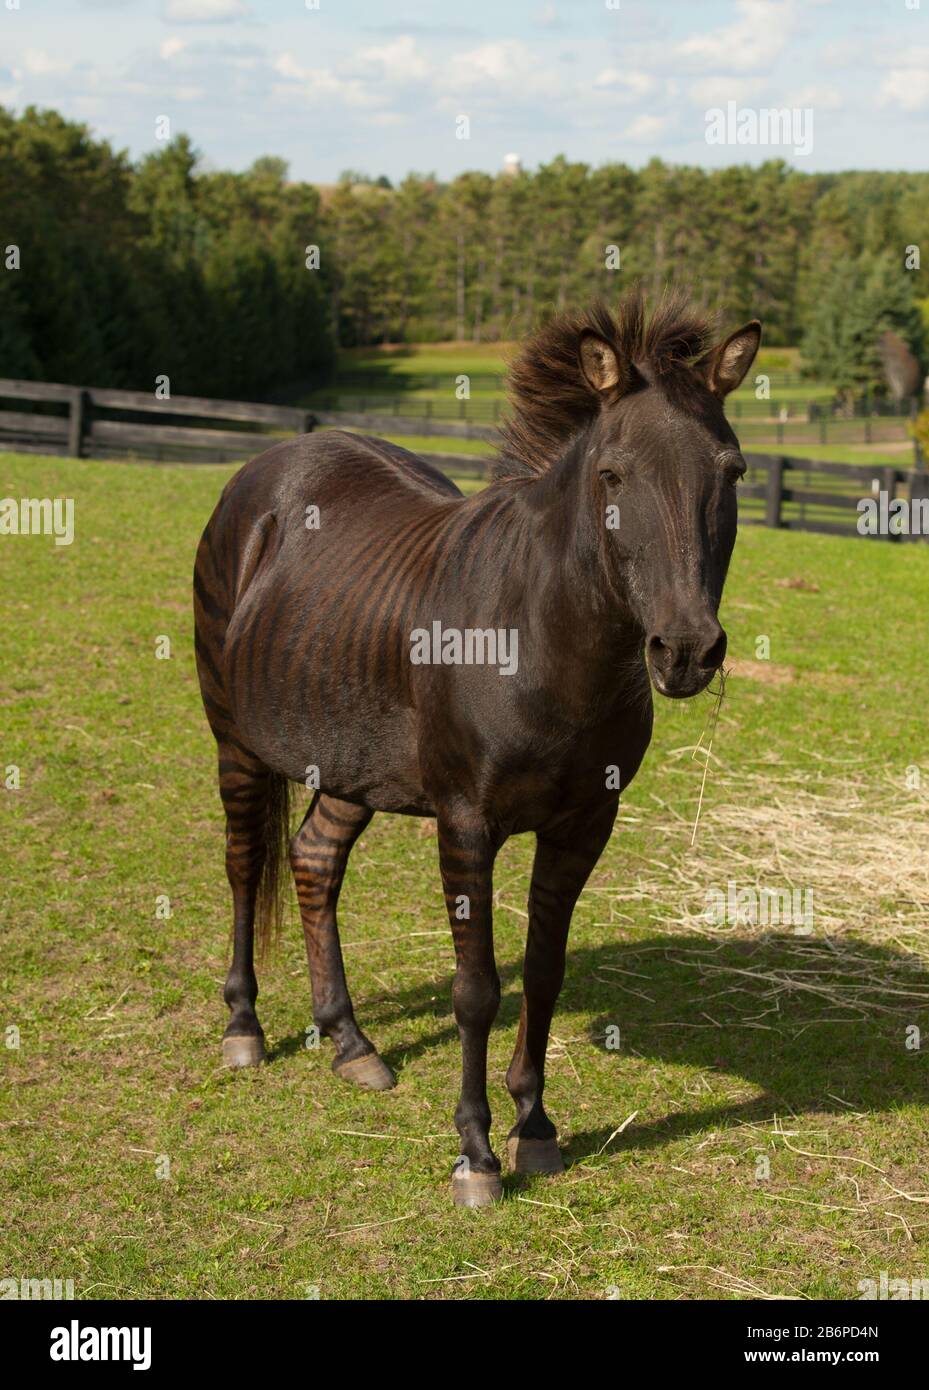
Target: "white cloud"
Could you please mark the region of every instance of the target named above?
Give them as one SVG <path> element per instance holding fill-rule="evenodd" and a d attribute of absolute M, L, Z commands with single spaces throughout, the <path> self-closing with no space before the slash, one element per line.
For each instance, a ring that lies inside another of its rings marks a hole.
<path fill-rule="evenodd" d="M 252 13 L 243 0 L 166 0 L 162 17 L 170 21 L 181 23 L 210 23 L 231 21 L 244 17 Z"/>
<path fill-rule="evenodd" d="M 169 60 L 182 52 L 187 46 L 186 41 L 176 36 L 172 36 L 162 42 L 159 49 L 161 57 L 166 60 Z"/>
<path fill-rule="evenodd" d="M 703 33 L 696 33 L 676 46 L 675 55 L 686 62 L 718 70 L 748 72 L 770 69 L 783 49 L 794 27 L 792 0 L 736 0 L 737 19 L 731 24 Z"/>
<path fill-rule="evenodd" d="M 371 125 L 382 127 L 390 127 L 402 125 L 406 123 L 408 119 L 406 115 L 402 113 L 393 111 L 381 111 L 373 114 L 369 119 Z"/>
<path fill-rule="evenodd" d="M 650 141 L 660 134 L 667 128 L 669 121 L 668 117 L 644 114 L 635 118 L 631 123 L 622 133 L 622 138 L 631 141 Z"/>
<path fill-rule="evenodd" d="M 863 65 L 867 66 L 872 64 L 874 59 L 873 45 L 859 38 L 845 37 L 825 43 L 819 50 L 817 56 L 818 64 L 821 68 L 843 70 Z"/>
<path fill-rule="evenodd" d="M 907 112 L 921 111 L 929 106 L 929 69 L 896 68 L 890 70 L 879 88 L 879 100 L 881 105 L 894 105 Z"/>
<path fill-rule="evenodd" d="M 689 87 L 688 94 L 694 103 L 702 108 L 723 107 L 732 99 L 738 103 L 747 103 L 750 97 L 757 100 L 759 89 L 757 81 L 753 79 L 719 75 L 713 75 L 697 81 Z"/>
<path fill-rule="evenodd" d="M 452 70 L 448 75 L 455 87 L 473 87 L 491 84 L 501 84 L 528 74 L 533 65 L 532 56 L 528 48 L 519 40 L 506 39 L 486 44 L 457 56 L 453 61 Z"/>
<path fill-rule="evenodd" d="M 593 86 L 597 88 L 614 89 L 631 99 L 645 96 L 654 90 L 657 84 L 654 78 L 645 72 L 607 67 L 594 78 Z"/>
<path fill-rule="evenodd" d="M 23 60 L 23 66 L 28 75 L 41 77 L 59 75 L 71 70 L 72 64 L 66 60 L 52 57 L 43 50 L 28 49 L 25 54 Z"/>
<path fill-rule="evenodd" d="M 895 53 L 889 58 L 885 57 L 882 61 L 887 65 L 899 68 L 924 68 L 929 69 L 929 46 L 914 46 Z"/>
<path fill-rule="evenodd" d="M 274 72 L 285 81 L 274 85 L 273 91 L 275 98 L 292 104 L 295 100 L 312 103 L 320 100 L 331 101 L 343 101 L 350 107 L 362 107 L 376 104 L 377 98 L 357 79 L 343 78 L 329 68 L 303 68 L 288 54 L 280 54 L 272 64 Z"/>
<path fill-rule="evenodd" d="M 387 80 L 402 82 L 427 77 L 431 70 L 430 65 L 418 49 L 415 39 L 409 35 L 402 35 L 384 45 L 366 48 L 359 53 L 358 58 L 362 64 L 380 67 L 382 76 Z"/>
<path fill-rule="evenodd" d="M 534 22 L 539 26 L 545 28 L 551 28 L 560 27 L 561 22 L 556 5 L 549 0 L 535 15 Z"/>
<path fill-rule="evenodd" d="M 841 93 L 834 87 L 818 85 L 814 85 L 790 91 L 782 104 L 792 108 L 811 108 L 824 111 L 840 109 L 844 104 Z"/>

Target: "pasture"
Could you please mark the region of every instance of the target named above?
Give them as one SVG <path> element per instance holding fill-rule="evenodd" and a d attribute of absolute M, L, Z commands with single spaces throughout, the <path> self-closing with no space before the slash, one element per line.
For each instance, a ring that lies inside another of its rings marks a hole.
<path fill-rule="evenodd" d="M 513 343 L 451 343 L 387 345 L 377 348 L 341 349 L 332 380 L 308 393 L 297 392 L 300 405 L 306 408 L 430 416 L 436 419 L 466 419 L 476 423 L 497 423 L 506 412 L 504 373 L 517 345 Z M 829 401 L 834 395 L 833 385 L 802 376 L 800 354 L 796 348 L 761 348 L 752 377 L 731 397 L 730 414 L 748 419 L 750 429 L 765 436 L 773 432 L 765 423 L 776 418 L 783 406 L 797 425 L 812 403 Z M 755 399 L 755 374 L 767 375 L 771 399 Z M 460 397 L 461 375 L 467 376 L 467 397 Z M 853 428 L 844 433 L 854 440 L 861 429 Z"/>
<path fill-rule="evenodd" d="M 328 1045 L 306 1048 L 310 993 L 295 907 L 277 955 L 258 974 L 271 1062 L 256 1072 L 229 1073 L 219 1061 L 230 915 L 213 750 L 194 675 L 190 587 L 195 545 L 231 467 L 153 467 L 2 455 L 5 495 L 75 498 L 75 543 L 58 548 L 50 536 L 3 538 L 0 571 L 5 601 L 0 766 L 18 766 L 20 786 L 0 795 L 3 1019 L 7 1034 L 0 1120 L 1 1266 L 9 1273 L 74 1279 L 76 1298 L 538 1298 L 857 1297 L 861 1279 L 923 1275 L 929 1255 L 929 1075 L 929 735 L 926 730 L 928 549 L 746 528 L 740 535 L 722 609 L 731 658 L 693 847 L 713 696 L 656 704 L 656 735 L 639 776 L 623 798 L 617 830 L 576 909 L 545 1095 L 569 1167 L 563 1178 L 506 1178 L 506 1200 L 492 1211 L 453 1210 L 449 1196 L 460 1051 L 449 1000 L 452 959 L 430 821 L 376 816 L 351 859 L 339 912 L 348 973 L 359 1021 L 400 1076 L 395 1092 L 362 1095 L 330 1074 Z M 504 997 L 489 1048 L 495 1148 L 501 1153 L 513 1110 L 501 1080 L 515 1041 L 531 841 L 523 836 L 505 845 L 496 870 L 496 943 Z M 706 919 L 707 892 L 739 887 L 812 893 L 812 931 Z"/>
<path fill-rule="evenodd" d="M 294 397 L 302 408 L 402 417 L 406 420 L 457 421 L 485 427 L 499 424 L 508 412 L 503 373 L 517 346 L 511 343 L 437 343 L 340 350 L 332 381 L 308 393 L 296 389 Z M 833 384 L 803 376 L 798 348 L 761 348 L 749 377 L 730 397 L 727 409 L 745 452 L 775 452 L 833 463 L 894 463 L 903 469 L 913 466 L 914 451 L 906 408 L 897 413 L 846 418 L 840 413 L 811 419 L 812 408 L 829 406 L 837 394 Z M 400 422 L 400 427 L 387 436 L 417 452 L 489 456 L 493 446 L 478 439 L 409 433 L 410 425 Z M 756 399 L 756 381 L 761 374 L 768 378 L 770 398 Z M 468 396 L 460 400 L 458 386 L 462 373 L 468 377 Z"/>

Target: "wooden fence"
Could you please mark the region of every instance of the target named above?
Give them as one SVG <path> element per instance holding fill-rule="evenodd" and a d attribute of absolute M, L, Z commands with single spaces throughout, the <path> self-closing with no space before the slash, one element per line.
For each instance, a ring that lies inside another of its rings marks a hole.
<path fill-rule="evenodd" d="M 312 417 L 304 410 L 272 405 L 183 397 L 160 399 L 149 393 L 0 379 L 0 401 L 29 402 L 38 407 L 28 412 L 0 409 L 0 447 L 64 454 L 73 457 L 139 457 L 171 459 L 207 458 L 211 461 L 251 456 L 283 437 L 312 428 Z"/>
<path fill-rule="evenodd" d="M 868 409 L 861 408 L 864 402 L 856 401 L 851 409 L 840 408 L 835 400 L 818 401 L 805 398 L 781 398 L 758 401 L 750 391 L 734 393 L 727 402 L 727 414 L 739 432 L 779 446 L 793 442 L 903 442 L 910 439 L 909 427 L 914 413 L 909 404 L 871 400 Z M 357 394 L 342 386 L 314 393 L 310 408 L 315 412 L 339 412 L 494 425 L 503 422 L 511 405 L 503 396 L 456 399 L 447 391 L 433 397 L 372 392 Z"/>
<path fill-rule="evenodd" d="M 355 429 L 369 434 L 426 436 L 494 442 L 498 437 L 496 428 L 458 421 L 346 412 L 312 411 L 285 406 L 181 397 L 162 400 L 146 393 L 0 379 L 0 402 L 29 403 L 29 410 L 0 409 L 0 448 L 83 457 L 199 461 L 237 461 L 251 457 L 284 438 L 320 427 Z M 908 504 L 920 502 L 929 513 L 929 474 L 888 463 L 877 465 L 830 463 L 781 454 L 753 453 L 746 450 L 748 473 L 740 488 L 740 523 L 857 537 L 861 499 L 883 494 L 885 503 L 900 498 Z M 422 454 L 448 473 L 484 475 L 487 461 L 481 456 L 437 452 Z M 888 534 L 891 540 L 929 539 L 929 535 Z"/>
<path fill-rule="evenodd" d="M 743 451 L 748 466 L 745 481 L 739 485 L 739 525 L 758 525 L 844 536 L 868 535 L 859 530 L 859 522 L 865 523 L 860 505 L 867 497 L 874 500 L 881 528 L 877 538 L 904 541 L 929 540 L 929 473 L 903 469 L 893 464 L 875 465 L 836 463 L 791 456 Z M 886 528 L 891 502 L 906 503 L 907 530 Z M 922 533 L 909 534 L 909 523 L 915 519 L 914 526 L 922 525 Z"/>

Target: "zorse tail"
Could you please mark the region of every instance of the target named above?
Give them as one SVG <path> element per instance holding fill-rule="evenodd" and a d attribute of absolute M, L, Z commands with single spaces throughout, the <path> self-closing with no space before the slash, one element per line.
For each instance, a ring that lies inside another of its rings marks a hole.
<path fill-rule="evenodd" d="M 256 939 L 258 960 L 266 960 L 271 945 L 280 933 L 282 922 L 284 901 L 289 878 L 289 851 L 291 796 L 291 783 L 285 776 L 273 772 L 269 774 L 264 829 L 264 856 L 256 903 Z"/>

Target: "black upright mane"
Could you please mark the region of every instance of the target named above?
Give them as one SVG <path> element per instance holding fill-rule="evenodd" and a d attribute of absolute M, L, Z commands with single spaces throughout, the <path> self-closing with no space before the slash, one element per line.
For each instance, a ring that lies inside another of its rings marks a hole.
<path fill-rule="evenodd" d="M 667 291 L 649 307 L 644 292 L 637 288 L 621 299 L 614 311 L 600 300 L 580 314 L 557 314 L 530 338 L 507 370 L 507 386 L 512 411 L 502 428 L 503 444 L 492 470 L 496 478 L 541 474 L 553 466 L 570 438 L 593 419 L 599 409 L 599 396 L 581 371 L 579 353 L 580 337 L 586 330 L 598 334 L 613 347 L 620 362 L 650 380 L 683 378 L 694 361 L 709 347 L 715 325 L 713 316 L 693 305 L 688 296 L 679 290 Z"/>

